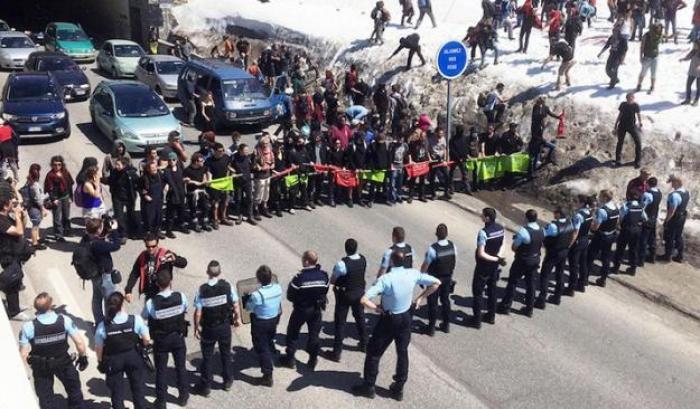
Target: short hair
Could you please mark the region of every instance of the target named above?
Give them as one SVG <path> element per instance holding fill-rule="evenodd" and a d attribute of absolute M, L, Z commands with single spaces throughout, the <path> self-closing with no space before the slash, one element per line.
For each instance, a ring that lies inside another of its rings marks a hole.
<path fill-rule="evenodd" d="M 658 179 L 655 177 L 651 177 L 647 180 L 647 184 L 651 187 L 657 187 L 658 183 Z"/>
<path fill-rule="evenodd" d="M 498 83 L 496 86 L 497 89 L 500 89 L 505 87 L 506 86 L 502 83 Z"/>
<path fill-rule="evenodd" d="M 193 163 L 199 160 L 204 158 L 204 156 L 203 154 L 199 152 L 195 152 L 191 157 L 191 163 Z"/>
<path fill-rule="evenodd" d="M 607 202 L 613 200 L 613 196 L 612 192 L 608 189 L 603 189 L 605 190 L 601 190 L 599 195 L 603 200 Z"/>
<path fill-rule="evenodd" d="M 390 259 L 391 261 L 391 265 L 394 266 L 401 266 L 404 264 L 404 260 L 405 256 L 403 252 L 397 249 L 397 250 L 392 251 Z"/>
<path fill-rule="evenodd" d="M 97 218 L 87 218 L 85 222 L 85 228 L 87 233 L 90 234 L 96 234 L 99 230 L 102 225 L 102 220 Z"/>
<path fill-rule="evenodd" d="M 157 286 L 161 289 L 166 288 L 171 284 L 172 280 L 172 273 L 169 267 L 165 266 L 161 266 L 161 268 L 157 271 L 156 276 L 156 282 Z"/>
<path fill-rule="evenodd" d="M 526 211 L 525 215 L 526 219 L 529 223 L 533 223 L 537 221 L 538 217 L 538 215 L 537 211 L 533 209 L 530 209 Z"/>
<path fill-rule="evenodd" d="M 216 150 L 224 149 L 224 148 L 223 144 L 222 144 L 218 142 L 213 145 L 213 149 Z"/>
<path fill-rule="evenodd" d="M 637 189 L 633 189 L 630 193 L 630 198 L 633 200 L 639 200 L 641 196 L 641 192 Z"/>
<path fill-rule="evenodd" d="M 397 226 L 393 228 L 392 233 L 392 237 L 398 242 L 403 242 L 405 239 L 405 232 L 404 228 L 400 226 Z"/>
<path fill-rule="evenodd" d="M 317 264 L 318 260 L 318 255 L 315 251 L 311 250 L 308 250 L 304 252 L 302 256 L 302 260 L 305 261 L 310 264 Z"/>
<path fill-rule="evenodd" d="M 149 232 L 145 234 L 143 241 L 146 242 L 154 241 L 159 242 L 159 238 L 158 234 L 151 232 Z"/>
<path fill-rule="evenodd" d="M 568 212 L 563 207 L 559 206 L 557 208 L 556 206 L 555 212 L 554 210 L 555 215 L 559 215 L 559 218 L 565 218 L 568 216 Z"/>
<path fill-rule="evenodd" d="M 35 298 L 33 304 L 38 313 L 44 313 L 50 310 L 53 304 L 53 300 L 51 296 L 46 292 L 40 292 Z"/>
<path fill-rule="evenodd" d="M 437 226 L 436 231 L 436 235 L 439 240 L 443 240 L 447 237 L 448 233 L 448 229 L 446 225 L 447 224 L 441 223 Z"/>
<path fill-rule="evenodd" d="M 356 253 L 357 252 L 358 244 L 356 240 L 352 238 L 350 238 L 345 241 L 345 250 L 346 254 L 351 255 Z"/>
<path fill-rule="evenodd" d="M 63 157 L 60 155 L 54 155 L 56 156 L 52 156 L 50 160 L 51 163 L 61 163 L 63 164 L 65 162 Z"/>
<path fill-rule="evenodd" d="M 221 267 L 220 263 L 216 260 L 212 260 L 208 263 L 207 268 L 207 274 L 210 276 L 215 277 L 220 275 L 221 273 Z"/>
<path fill-rule="evenodd" d="M 248 145 L 244 143 L 242 143 L 238 145 L 238 151 L 241 152 L 246 148 L 248 147 Z"/>
<path fill-rule="evenodd" d="M 482 215 L 486 218 L 493 222 L 496 220 L 497 214 L 496 210 L 493 208 L 489 207 L 482 209 Z"/>
<path fill-rule="evenodd" d="M 264 286 L 269 285 L 272 281 L 272 272 L 269 266 L 265 265 L 260 265 L 262 266 L 259 266 L 256 272 L 256 279 Z"/>
<path fill-rule="evenodd" d="M 231 137 L 233 140 L 240 140 L 241 138 L 241 133 L 237 131 L 233 131 L 235 132 L 232 132 Z"/>
<path fill-rule="evenodd" d="M 147 145 L 144 150 L 145 156 L 147 156 L 152 152 L 153 152 L 157 151 L 156 147 L 152 145 Z"/>
<path fill-rule="evenodd" d="M 127 167 L 131 165 L 131 158 L 127 156 L 123 156 L 116 159 L 116 161 L 120 163 L 125 167 Z"/>

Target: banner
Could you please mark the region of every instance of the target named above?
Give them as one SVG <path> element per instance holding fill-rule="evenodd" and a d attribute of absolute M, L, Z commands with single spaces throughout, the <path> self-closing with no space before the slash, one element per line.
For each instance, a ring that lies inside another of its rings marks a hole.
<path fill-rule="evenodd" d="M 478 181 L 485 181 L 502 177 L 507 173 L 527 173 L 529 168 L 530 160 L 529 155 L 524 152 L 520 152 L 511 155 L 503 156 L 492 156 L 481 158 L 474 158 L 468 159 L 465 163 L 465 167 L 468 172 L 472 172 L 476 171 Z"/>
<path fill-rule="evenodd" d="M 406 172 L 409 178 L 413 178 L 425 175 L 429 173 L 430 169 L 430 162 L 418 162 L 405 165 Z"/>
<path fill-rule="evenodd" d="M 557 135 L 556 137 L 560 139 L 565 137 L 565 115 L 563 111 L 559 118 L 559 121 L 557 129 Z"/>
<path fill-rule="evenodd" d="M 358 186 L 358 181 L 354 171 L 346 170 L 339 170 L 334 173 L 335 184 L 340 187 L 350 188 L 354 188 Z"/>
<path fill-rule="evenodd" d="M 286 187 L 289 188 L 293 187 L 301 183 L 305 185 L 309 184 L 308 183 L 308 176 L 306 175 L 301 176 L 297 175 L 288 175 L 284 177 L 284 182 Z"/>
<path fill-rule="evenodd" d="M 210 185 L 209 183 L 209 188 L 216 190 L 223 191 L 234 191 L 234 180 L 232 176 L 227 176 L 225 177 L 219 178 L 211 180 Z"/>
<path fill-rule="evenodd" d="M 519 152 L 505 157 L 505 172 L 510 173 L 527 173 L 529 169 L 530 159 L 528 154 L 523 152 Z"/>
<path fill-rule="evenodd" d="M 377 183 L 383 183 L 385 179 L 386 175 L 386 171 L 382 170 L 373 171 L 371 170 L 362 170 L 357 172 L 360 180 L 369 181 Z"/>

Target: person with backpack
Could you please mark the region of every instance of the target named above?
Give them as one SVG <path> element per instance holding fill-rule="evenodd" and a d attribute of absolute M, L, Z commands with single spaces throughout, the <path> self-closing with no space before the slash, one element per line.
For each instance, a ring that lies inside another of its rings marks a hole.
<path fill-rule="evenodd" d="M 502 117 L 507 106 L 507 100 L 502 97 L 505 86 L 503 83 L 498 83 L 492 91 L 488 93 L 483 101 L 483 111 L 487 121 L 487 125 L 494 125 L 502 122 Z"/>
<path fill-rule="evenodd" d="M 374 23 L 374 28 L 369 40 L 371 42 L 382 45 L 384 44 L 383 35 L 385 28 L 387 24 L 390 20 L 390 14 L 388 10 L 384 7 L 384 1 L 377 1 L 375 7 L 371 12 L 370 16 Z"/>
<path fill-rule="evenodd" d="M 46 246 L 42 242 L 40 235 L 40 225 L 43 218 L 47 214 L 47 210 L 43 206 L 45 195 L 40 180 L 40 174 L 41 168 L 39 164 L 34 163 L 30 166 L 27 178 L 26 183 L 20 190 L 22 196 L 24 209 L 28 212 L 29 218 L 32 223 L 31 234 L 31 241 L 32 245 L 35 250 L 45 250 Z"/>
<path fill-rule="evenodd" d="M 85 234 L 74 251 L 72 258 L 72 263 L 79 277 L 85 281 L 92 281 L 92 306 L 93 322 L 95 327 L 104 320 L 103 303 L 107 296 L 116 290 L 115 283 L 113 279 L 114 263 L 111 254 L 120 250 L 121 244 L 117 232 L 112 230 L 115 226 L 107 226 L 110 232 L 104 232 L 103 219 L 88 218 L 85 223 Z M 109 234 L 108 238 L 104 234 Z"/>

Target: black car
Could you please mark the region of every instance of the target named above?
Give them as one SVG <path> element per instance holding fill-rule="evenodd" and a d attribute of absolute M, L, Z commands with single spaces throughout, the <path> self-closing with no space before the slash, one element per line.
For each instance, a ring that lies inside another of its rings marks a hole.
<path fill-rule="evenodd" d="M 76 62 L 64 54 L 59 52 L 54 52 L 38 51 L 30 54 L 25 65 L 24 71 L 29 72 L 51 72 L 58 83 L 64 90 L 64 97 L 67 101 L 74 100 L 84 100 L 89 97 L 91 89 L 89 81 L 82 68 L 78 66 Z"/>

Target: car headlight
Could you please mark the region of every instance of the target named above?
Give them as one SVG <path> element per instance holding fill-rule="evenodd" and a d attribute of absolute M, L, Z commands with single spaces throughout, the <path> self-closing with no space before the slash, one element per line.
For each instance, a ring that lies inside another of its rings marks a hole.
<path fill-rule="evenodd" d="M 91 86 L 88 84 L 83 84 L 79 86 L 81 87 L 79 88 L 86 89 L 87 89 Z"/>
<path fill-rule="evenodd" d="M 12 121 L 16 119 L 17 117 L 14 115 L 6 113 L 3 113 L 2 116 L 3 119 L 7 121 Z"/>
<path fill-rule="evenodd" d="M 267 109 L 269 110 L 265 110 L 263 113 L 264 116 L 269 116 L 271 114 L 271 110 Z"/>
<path fill-rule="evenodd" d="M 230 112 L 227 114 L 229 119 L 236 119 L 237 117 L 237 113 L 233 112 Z"/>
<path fill-rule="evenodd" d="M 56 113 L 51 115 L 50 118 L 53 119 L 63 119 L 65 116 L 66 115 L 65 112 L 59 112 L 61 113 Z"/>

